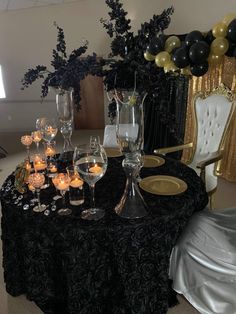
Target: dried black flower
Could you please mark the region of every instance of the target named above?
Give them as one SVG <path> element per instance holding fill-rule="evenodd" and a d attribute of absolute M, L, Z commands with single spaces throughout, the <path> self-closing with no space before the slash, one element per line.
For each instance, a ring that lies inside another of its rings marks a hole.
<path fill-rule="evenodd" d="M 48 70 L 46 66 L 39 65 L 32 69 L 29 69 L 24 75 L 23 79 L 21 80 L 22 84 L 22 89 L 28 88 L 30 85 L 38 79 L 43 79 L 41 87 L 41 99 L 45 98 L 48 94 L 50 86 L 55 87 L 59 87 L 65 89 L 73 88 L 74 92 L 74 101 L 77 109 L 80 109 L 80 81 L 84 79 L 89 74 L 101 76 L 103 75 L 102 68 L 102 60 L 99 61 L 95 53 L 91 56 L 81 57 L 86 51 L 88 47 L 88 42 L 77 49 L 73 50 L 71 54 L 67 57 L 66 48 L 66 44 L 63 29 L 54 23 L 58 32 L 56 49 L 53 49 L 51 64 L 54 70 L 52 71 Z"/>

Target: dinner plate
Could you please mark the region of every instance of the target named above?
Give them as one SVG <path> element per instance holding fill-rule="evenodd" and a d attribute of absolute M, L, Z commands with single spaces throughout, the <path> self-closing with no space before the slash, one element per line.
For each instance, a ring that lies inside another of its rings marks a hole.
<path fill-rule="evenodd" d="M 151 155 L 145 155 L 143 156 L 143 160 L 144 162 L 143 167 L 157 167 L 162 165 L 166 162 L 165 161 L 162 157 Z"/>
<path fill-rule="evenodd" d="M 105 147 L 105 151 L 107 155 L 107 157 L 118 157 L 122 156 L 122 155 L 121 151 L 117 148 L 111 148 Z"/>
<path fill-rule="evenodd" d="M 171 176 L 161 175 L 158 175 L 154 176 L 150 176 L 143 179 L 139 182 L 140 187 L 145 191 L 153 194 L 160 195 L 176 195 L 184 192 L 187 188 L 187 184 L 182 180 L 178 178 Z"/>

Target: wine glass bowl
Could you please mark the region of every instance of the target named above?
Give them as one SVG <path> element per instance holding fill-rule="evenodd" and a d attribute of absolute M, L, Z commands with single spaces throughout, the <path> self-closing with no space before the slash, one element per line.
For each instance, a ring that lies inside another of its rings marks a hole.
<path fill-rule="evenodd" d="M 96 182 L 101 179 L 104 175 L 107 169 L 107 156 L 104 149 L 101 145 L 97 145 L 94 149 L 90 145 L 81 145 L 76 147 L 74 152 L 73 161 L 79 173 L 81 178 L 88 184 L 90 188 L 91 198 L 91 208 L 84 210 L 81 215 L 82 219 L 93 220 L 97 220 L 103 217 L 105 213 L 103 209 L 95 207 L 95 197 L 94 193 L 95 187 Z"/>
<path fill-rule="evenodd" d="M 42 136 L 45 141 L 50 143 L 56 136 L 58 131 L 57 124 L 55 120 L 56 119 L 41 118 L 41 119 L 40 123 L 38 127 L 42 134 Z"/>

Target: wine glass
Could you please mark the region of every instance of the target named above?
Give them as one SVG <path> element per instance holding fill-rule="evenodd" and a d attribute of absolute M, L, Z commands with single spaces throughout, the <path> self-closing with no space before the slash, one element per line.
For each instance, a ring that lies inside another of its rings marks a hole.
<path fill-rule="evenodd" d="M 38 153 L 39 151 L 39 144 L 42 139 L 42 136 L 41 131 L 37 130 L 35 132 L 34 130 L 31 134 L 32 139 L 35 144 L 36 144 L 36 149 Z"/>
<path fill-rule="evenodd" d="M 50 143 L 55 137 L 58 131 L 57 124 L 55 119 L 42 118 L 40 125 L 40 131 L 42 132 L 42 136 L 45 141 Z"/>
<path fill-rule="evenodd" d="M 61 215 L 68 215 L 72 213 L 72 211 L 71 209 L 66 207 L 65 195 L 67 190 L 69 189 L 70 182 L 70 178 L 68 174 L 62 173 L 58 173 L 52 180 L 52 181 L 56 188 L 57 189 L 60 191 L 62 198 L 62 208 L 58 210 L 58 214 Z"/>
<path fill-rule="evenodd" d="M 97 220 L 103 217 L 105 213 L 103 209 L 95 207 L 95 194 L 94 196 L 95 186 L 96 182 L 101 179 L 104 175 L 106 171 L 107 167 L 107 156 L 104 149 L 101 145 L 97 145 L 94 149 L 89 145 L 80 145 L 75 148 L 74 154 L 73 158 L 74 166 L 76 166 L 81 177 L 90 187 L 91 199 L 91 208 L 84 210 L 81 214 L 81 218 L 89 220 Z"/>
<path fill-rule="evenodd" d="M 37 204 L 33 209 L 33 211 L 38 212 L 42 212 L 46 209 L 46 205 L 45 204 L 41 204 L 40 199 L 40 190 L 43 185 L 45 181 L 45 176 L 41 173 L 36 172 L 29 175 L 28 182 L 31 186 L 35 188 L 37 195 L 38 206 Z"/>

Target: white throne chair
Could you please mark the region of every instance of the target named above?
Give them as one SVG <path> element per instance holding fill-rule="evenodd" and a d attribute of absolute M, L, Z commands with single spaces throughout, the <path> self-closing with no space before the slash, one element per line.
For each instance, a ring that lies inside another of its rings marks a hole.
<path fill-rule="evenodd" d="M 224 151 L 225 139 L 227 134 L 227 130 L 235 110 L 235 95 L 225 86 L 222 84 L 211 92 L 203 92 L 196 94 L 193 102 L 194 108 L 194 115 L 196 127 L 195 138 L 193 142 L 177 146 L 158 149 L 153 150 L 155 154 L 164 154 L 185 149 L 186 148 L 192 148 L 192 159 L 188 165 L 195 170 L 205 183 L 208 194 L 210 198 L 210 208 L 212 208 L 212 196 L 217 188 L 217 175 L 219 175 L 220 161 L 223 157 Z"/>

